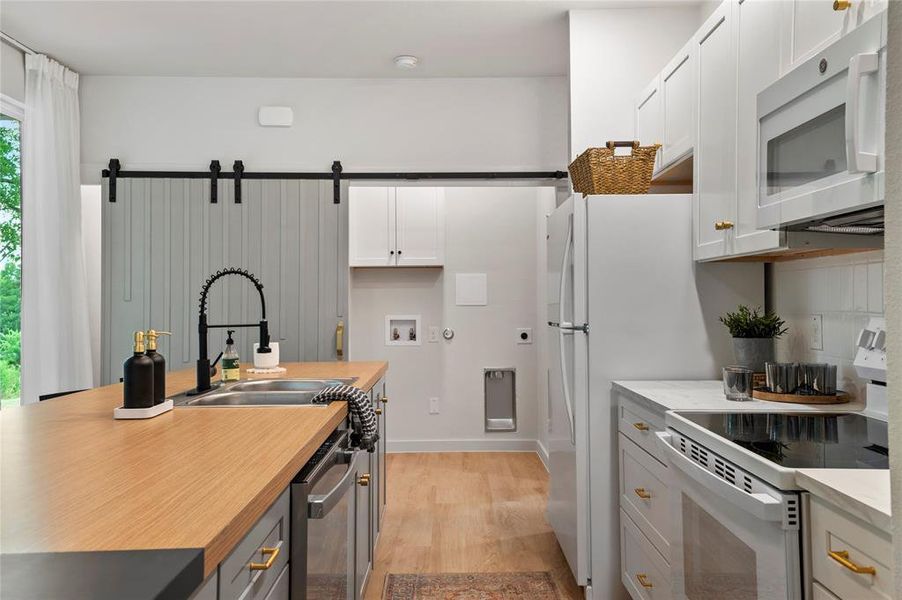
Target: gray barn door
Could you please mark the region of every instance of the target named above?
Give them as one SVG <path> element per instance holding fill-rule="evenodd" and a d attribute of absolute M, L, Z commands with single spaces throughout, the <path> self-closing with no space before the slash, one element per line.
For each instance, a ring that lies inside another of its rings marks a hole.
<path fill-rule="evenodd" d="M 108 180 L 104 179 L 102 217 L 102 383 L 119 382 L 123 361 L 131 355 L 133 331 L 151 329 L 172 331 L 172 337 L 161 337 L 160 348 L 170 370 L 193 367 L 197 357 L 197 328 L 199 292 L 206 278 L 221 267 L 245 268 L 263 281 L 271 339 L 280 343 L 281 362 L 336 360 L 336 326 L 341 319 L 347 325 L 348 285 L 348 232 L 347 181 L 342 184 L 342 203 L 333 204 L 331 181 L 245 180 L 242 184 L 242 204 L 234 204 L 234 181 L 218 181 L 218 204 L 209 203 L 209 180 L 130 178 L 117 180 L 117 203 L 108 202 Z M 260 319 L 259 299 L 253 286 L 245 278 L 229 277 L 214 284 L 208 304 L 209 323 L 253 323 Z M 252 344 L 258 341 L 258 329 L 239 329 L 235 335 L 242 361 L 252 361 Z M 211 360 L 224 348 L 225 332 L 218 329 L 209 331 L 209 351 Z"/>

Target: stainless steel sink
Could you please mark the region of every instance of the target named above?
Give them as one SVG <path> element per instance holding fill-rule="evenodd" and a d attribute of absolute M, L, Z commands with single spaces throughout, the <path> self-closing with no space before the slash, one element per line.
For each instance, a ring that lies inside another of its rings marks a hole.
<path fill-rule="evenodd" d="M 318 391 L 288 392 L 251 392 L 229 391 L 219 391 L 187 399 L 182 406 L 278 406 L 301 405 L 326 406 L 323 404 L 311 404 Z"/>
<path fill-rule="evenodd" d="M 314 391 L 318 392 L 327 387 L 346 384 L 355 380 L 353 379 L 273 379 L 269 380 L 247 380 L 228 385 L 227 390 L 235 392 L 293 392 Z"/>
<path fill-rule="evenodd" d="M 354 378 L 336 378 L 334 379 L 269 379 L 247 380 L 224 384 L 200 395 L 190 395 L 186 392 L 172 398 L 175 405 L 192 407 L 205 406 L 288 406 L 295 405 L 326 406 L 326 404 L 313 404 L 312 400 L 322 390 L 330 386 L 352 383 Z"/>

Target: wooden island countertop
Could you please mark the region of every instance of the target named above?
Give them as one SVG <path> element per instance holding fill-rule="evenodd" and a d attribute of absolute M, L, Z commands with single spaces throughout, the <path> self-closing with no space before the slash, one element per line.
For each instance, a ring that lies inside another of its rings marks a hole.
<path fill-rule="evenodd" d="M 347 403 L 337 402 L 324 407 L 181 407 L 149 420 L 114 421 L 112 411 L 122 403 L 122 385 L 116 384 L 17 408 L 2 410 L 2 465 L 0 499 L 0 549 L 4 553 L 80 552 L 120 550 L 203 549 L 205 577 L 212 572 L 278 497 L 319 446 L 347 415 Z M 242 366 L 242 378 L 357 378 L 355 386 L 368 390 L 387 372 L 386 362 L 283 363 L 288 371 L 279 375 L 248 375 Z M 194 369 L 172 372 L 167 376 L 167 398 L 194 386 Z"/>

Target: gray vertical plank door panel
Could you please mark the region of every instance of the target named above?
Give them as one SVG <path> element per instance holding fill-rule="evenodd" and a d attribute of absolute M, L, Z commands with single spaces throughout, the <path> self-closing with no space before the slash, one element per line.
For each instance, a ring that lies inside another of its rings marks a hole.
<path fill-rule="evenodd" d="M 289 180 L 244 180 L 242 205 L 234 204 L 234 181 L 218 181 L 218 204 L 210 204 L 210 181 L 202 179 L 119 179 L 117 203 L 108 202 L 108 179 L 103 182 L 102 233 L 102 382 L 113 383 L 120 379 L 122 363 L 131 353 L 133 331 L 151 328 L 172 331 L 172 338 L 160 338 L 160 347 L 170 369 L 191 368 L 197 357 L 197 320 L 199 296 L 203 283 L 214 271 L 227 267 L 247 268 L 263 282 L 272 341 L 280 342 L 281 360 L 289 361 L 335 360 L 335 328 L 339 319 L 347 321 L 348 284 L 347 211 L 347 181 L 342 184 L 343 203 L 336 205 L 332 202 L 332 182 Z M 245 280 L 233 277 L 218 281 L 208 300 L 209 323 L 255 323 L 261 318 L 257 291 Z M 242 361 L 252 361 L 252 344 L 259 340 L 256 329 L 244 329 L 236 333 Z M 225 332 L 215 328 L 208 337 L 211 361 L 224 348 Z"/>

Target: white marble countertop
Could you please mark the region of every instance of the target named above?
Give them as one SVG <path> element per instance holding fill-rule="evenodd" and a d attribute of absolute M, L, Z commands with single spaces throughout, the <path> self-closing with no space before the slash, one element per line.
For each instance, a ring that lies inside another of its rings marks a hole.
<path fill-rule="evenodd" d="M 798 469 L 796 473 L 796 483 L 802 488 L 830 503 L 868 522 L 888 534 L 891 530 L 890 473 L 888 469 Z"/>
<path fill-rule="evenodd" d="M 856 400 L 844 404 L 822 405 L 783 403 L 755 400 L 740 402 L 726 400 L 721 380 L 666 380 L 662 381 L 613 381 L 613 388 L 623 392 L 640 401 L 644 400 L 666 410 L 756 412 L 857 412 L 864 409 L 864 403 Z"/>

